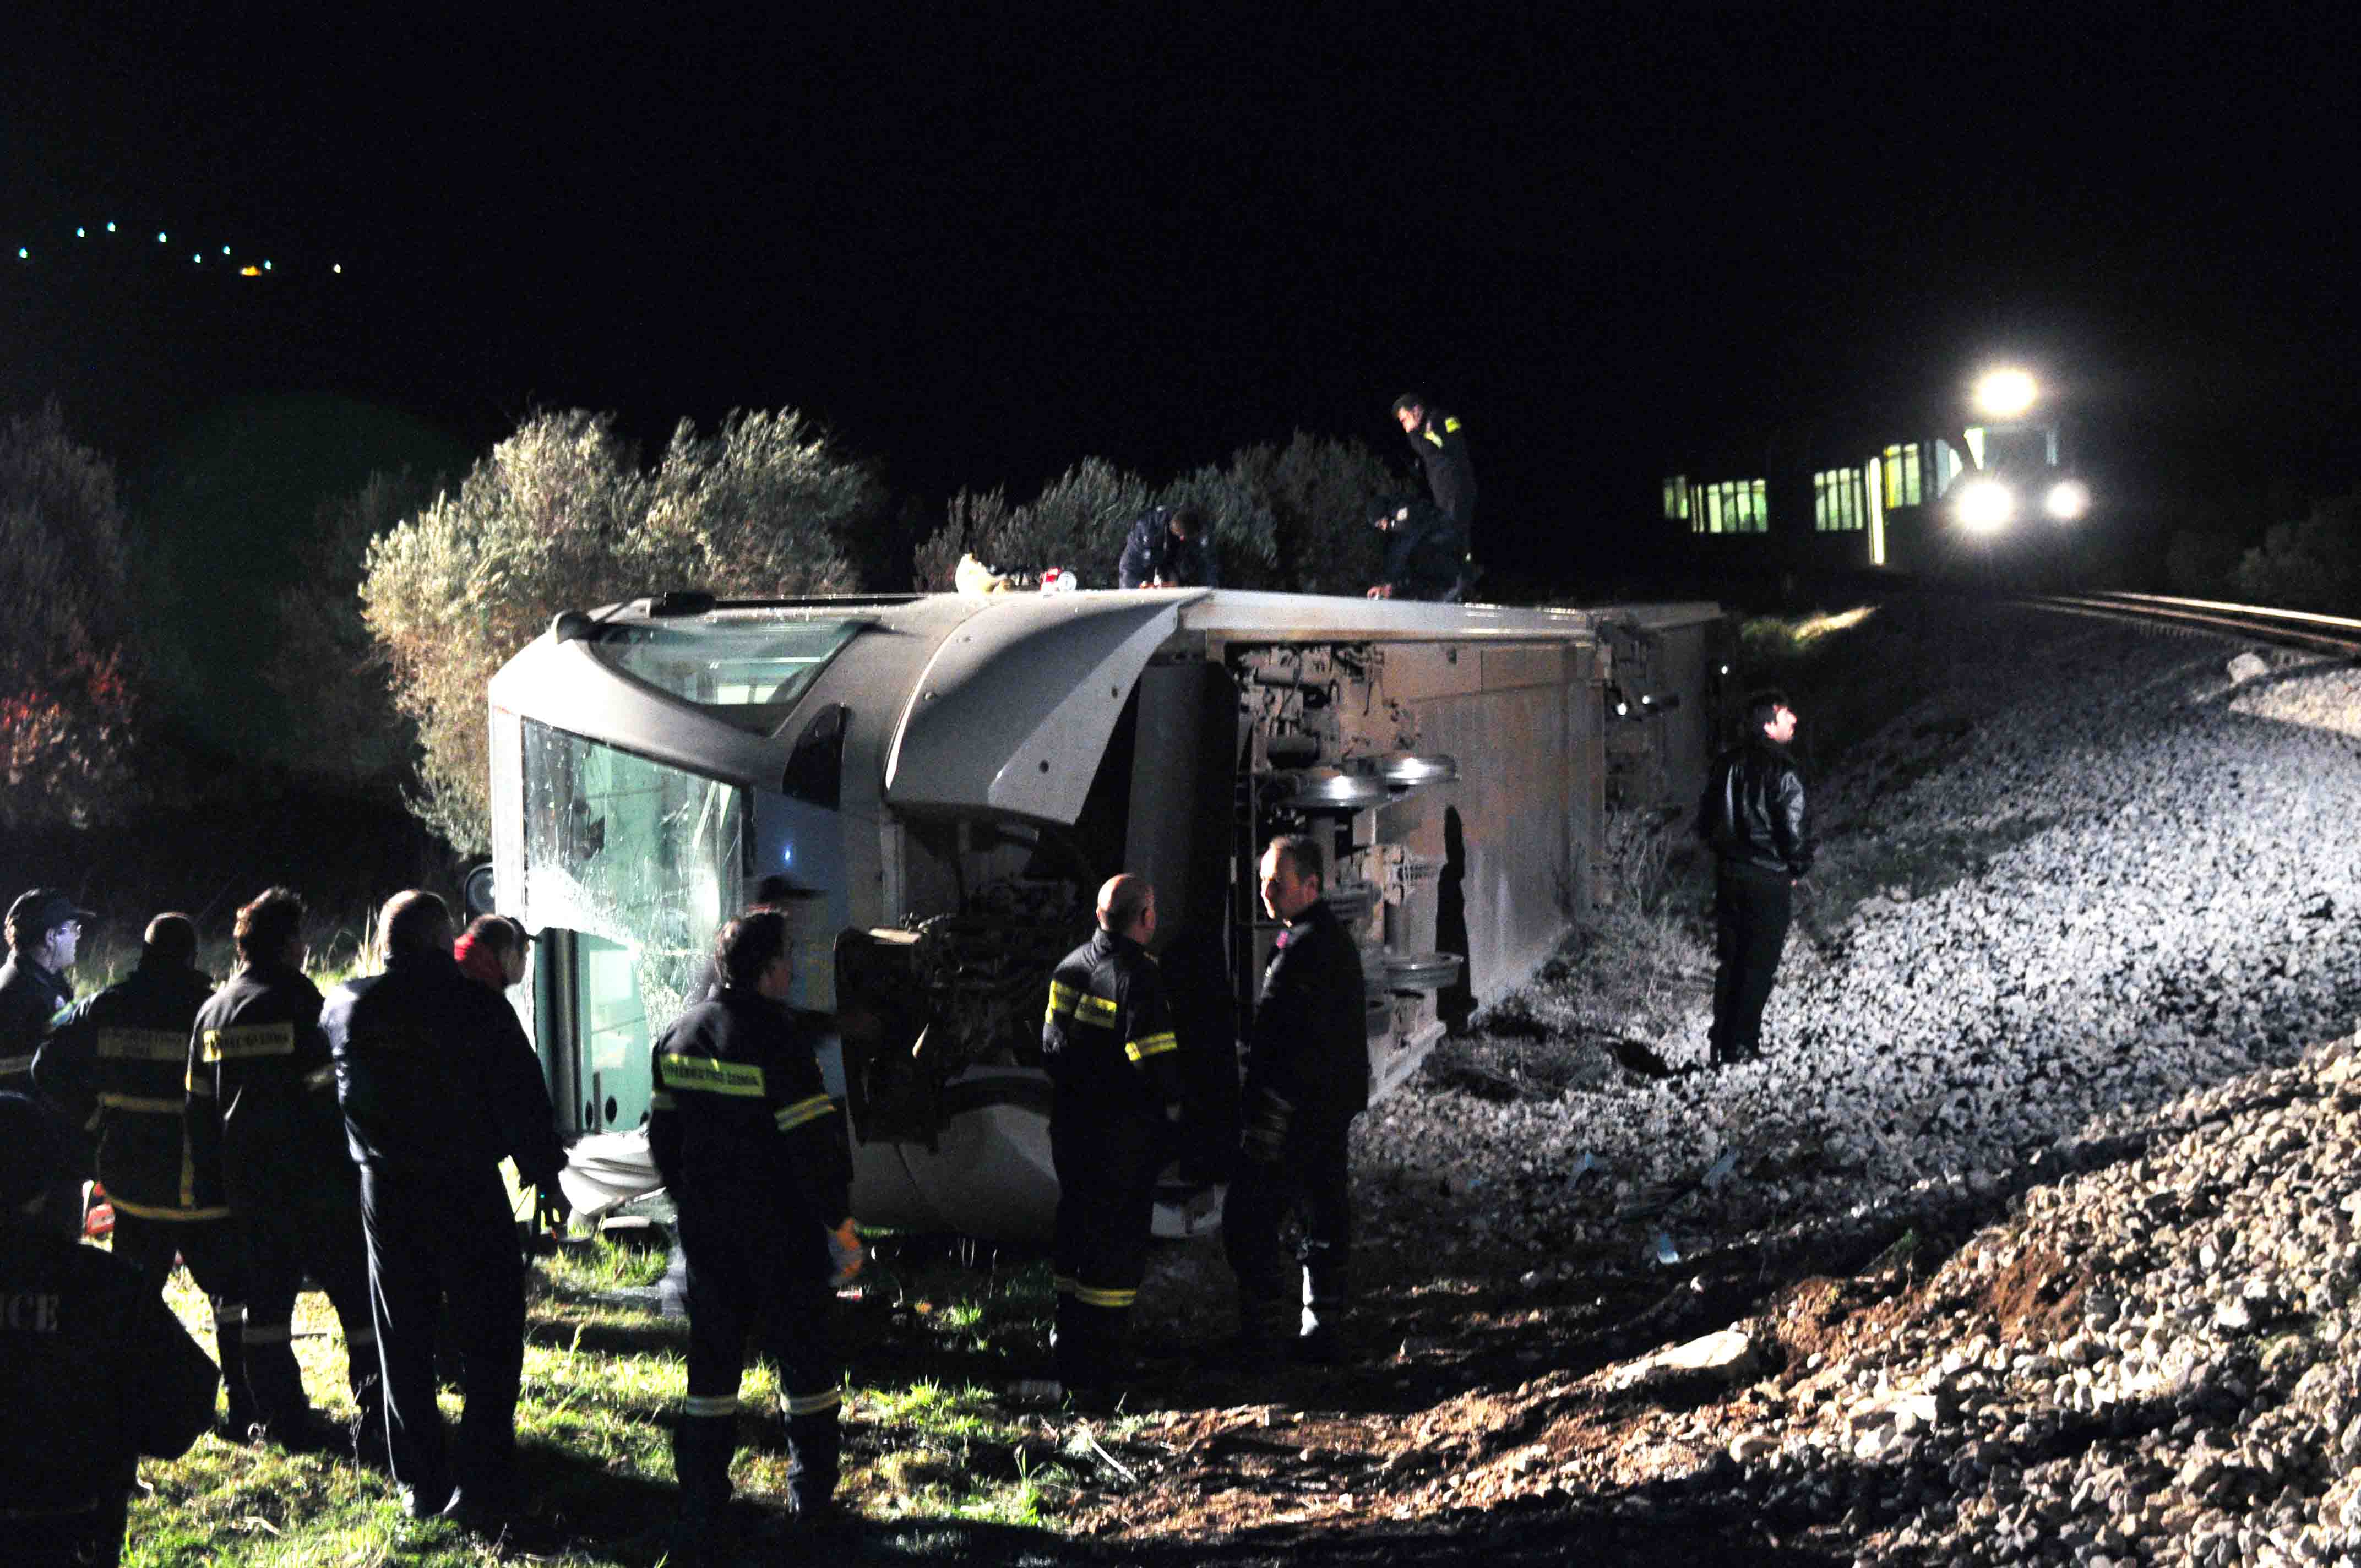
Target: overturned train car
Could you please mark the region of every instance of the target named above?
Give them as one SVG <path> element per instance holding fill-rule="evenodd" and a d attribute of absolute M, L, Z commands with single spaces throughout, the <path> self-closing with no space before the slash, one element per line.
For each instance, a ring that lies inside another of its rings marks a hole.
<path fill-rule="evenodd" d="M 490 686 L 496 879 L 501 907 L 541 932 L 528 1011 L 566 1132 L 632 1130 L 647 1116 L 651 1038 L 707 984 L 712 937 L 765 873 L 795 879 L 798 1005 L 835 1020 L 822 1061 L 854 1132 L 856 1213 L 866 1223 L 1017 1240 L 1047 1236 L 1055 1203 L 1038 1045 L 1049 970 L 1092 929 L 1094 890 L 1118 869 L 1146 873 L 1159 889 L 1159 941 L 1189 1081 L 1191 1148 L 1168 1174 L 1159 1228 L 1183 1231 L 1211 1219 L 1213 1185 L 1234 1137 L 1238 1055 L 1275 931 L 1258 905 L 1254 862 L 1269 834 L 1309 831 L 1327 855 L 1326 897 L 1363 944 L 1372 1097 L 1398 1089 L 1454 1020 L 1528 978 L 1593 898 L 1609 797 L 1642 806 L 1694 796 L 1727 695 L 1727 627 L 1712 605 L 1531 611 L 1206 590 L 748 602 L 678 594 L 564 617 L 503 669 Z"/>

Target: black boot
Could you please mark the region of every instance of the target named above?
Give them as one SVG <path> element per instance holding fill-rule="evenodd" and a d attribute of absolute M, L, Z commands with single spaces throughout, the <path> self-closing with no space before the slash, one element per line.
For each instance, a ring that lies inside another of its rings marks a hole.
<path fill-rule="evenodd" d="M 728 1471 L 736 1443 L 736 1420 L 734 1416 L 682 1416 L 674 1429 L 672 1444 L 680 1508 L 673 1530 L 669 1561 L 674 1568 L 697 1568 L 721 1561 L 724 1555 L 724 1520 L 732 1488 Z"/>
<path fill-rule="evenodd" d="M 840 1438 L 838 1408 L 832 1403 L 822 1412 L 788 1415 L 786 1424 L 790 1453 L 788 1486 L 790 1505 L 799 1519 L 825 1524 L 838 1516 L 834 1495 L 840 1477 Z"/>

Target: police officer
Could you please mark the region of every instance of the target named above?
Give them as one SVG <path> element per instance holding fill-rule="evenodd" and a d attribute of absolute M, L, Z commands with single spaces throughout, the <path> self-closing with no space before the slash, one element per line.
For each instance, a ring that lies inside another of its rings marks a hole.
<path fill-rule="evenodd" d="M 1124 588 L 1219 587 L 1217 565 L 1201 518 L 1192 509 L 1153 507 L 1132 524 L 1118 563 L 1118 583 Z"/>
<path fill-rule="evenodd" d="M 213 992 L 211 980 L 194 966 L 198 935 L 188 916 L 170 913 L 157 916 L 147 927 L 138 965 L 130 977 L 68 1007 L 37 1057 L 34 1074 L 43 1092 L 96 1135 L 96 1170 L 114 1212 L 113 1251 L 145 1273 L 160 1295 L 178 1255 L 212 1302 L 218 1357 L 229 1392 L 229 1431 L 242 1439 L 258 1418 L 243 1368 L 245 1246 L 214 1169 L 198 1168 L 185 1115 L 186 1056 L 194 1018 Z"/>
<path fill-rule="evenodd" d="M 138 1455 L 177 1458 L 211 1425 L 216 1373 L 144 1276 L 126 1262 L 86 1246 L 42 1210 L 71 1152 L 56 1144 L 54 1123 L 20 1094 L 0 1094 L 0 1522 L 5 1560 L 16 1568 L 59 1568 L 118 1563 Z"/>
<path fill-rule="evenodd" d="M 56 1016 L 73 1000 L 73 991 L 63 971 L 74 964 L 83 927 L 98 918 L 56 890 L 38 887 L 17 897 L 5 916 L 9 957 L 0 966 L 0 1090 L 27 1095 L 56 1122 L 51 1133 L 69 1157 L 57 1170 L 48 1209 L 60 1223 L 79 1226 L 82 1183 L 91 1175 L 88 1142 L 80 1119 L 69 1122 L 63 1110 L 36 1087 L 31 1071 L 38 1049 Z"/>
<path fill-rule="evenodd" d="M 318 1025 L 322 997 L 300 968 L 308 953 L 301 933 L 305 905 L 293 891 L 273 886 L 238 910 L 233 934 L 240 969 L 198 1012 L 188 1048 L 188 1129 L 199 1179 L 219 1179 L 247 1244 L 247 1315 L 241 1339 L 247 1380 L 265 1437 L 294 1447 L 326 1444 L 324 1419 L 308 1405 L 291 1343 L 292 1311 L 306 1272 L 324 1288 L 339 1319 L 347 1352 L 349 1385 L 360 1420 L 339 1445 L 374 1459 L 383 1442 L 378 1345 L 370 1314 L 357 1173 L 346 1149 L 328 1044 Z"/>
<path fill-rule="evenodd" d="M 1429 407 L 1423 395 L 1413 392 L 1400 396 L 1393 403 L 1394 416 L 1426 472 L 1434 504 L 1452 518 L 1463 539 L 1473 543 L 1477 488 L 1467 445 L 1459 419 L 1445 411 Z"/>
<path fill-rule="evenodd" d="M 514 1411 L 521 1387 L 525 1313 L 523 1261 L 499 1162 L 512 1157 L 522 1179 L 541 1188 L 544 1211 L 566 1212 L 556 1180 L 566 1157 L 537 1058 L 507 1001 L 458 969 L 448 909 L 434 894 L 412 889 L 390 899 L 380 916 L 388 970 L 342 986 L 326 1003 L 320 1023 L 332 1050 L 349 1154 L 358 1167 L 372 1309 L 384 1370 L 390 1464 L 407 1511 L 416 1518 L 446 1512 L 472 1529 L 496 1532 L 521 1503 L 515 1464 Z M 464 1415 L 456 1443 L 446 1449 L 434 1376 L 434 1334 L 443 1310 L 463 1363 Z"/>
<path fill-rule="evenodd" d="M 1060 1190 L 1052 1258 L 1057 1299 L 1053 1349 L 1060 1380 L 1076 1409 L 1104 1413 L 1119 1401 L 1124 1332 L 1145 1271 L 1156 1178 L 1183 1104 L 1177 1039 L 1159 971 L 1146 947 L 1158 927 L 1154 889 L 1144 878 L 1126 873 L 1108 880 L 1097 894 L 1098 931 L 1053 970 L 1043 1030 L 1043 1056 L 1053 1087 L 1049 1137 Z"/>
<path fill-rule="evenodd" d="M 681 1508 L 674 1561 L 696 1563 L 713 1552 L 728 1497 L 741 1377 L 749 1337 L 777 1364 L 790 1453 L 789 1501 L 799 1518 L 817 1523 L 829 1517 L 839 1473 L 840 1365 L 830 1344 L 831 1240 L 857 1269 L 860 1245 L 848 1204 L 851 1165 L 843 1120 L 826 1091 L 808 1036 L 785 1006 L 795 975 L 786 918 L 775 911 L 757 911 L 727 923 L 716 939 L 723 986 L 670 1025 L 652 1047 L 651 1154 L 674 1199 L 686 1266 L 689 1325 L 686 1408 L 673 1443 Z"/>
<path fill-rule="evenodd" d="M 1252 1358 L 1290 1348 L 1301 1360 L 1329 1362 L 1342 1358 L 1339 1329 L 1349 1300 L 1348 1258 L 1352 1227 L 1347 1152 L 1349 1124 L 1367 1104 L 1367 1062 L 1362 970 L 1356 943 L 1320 897 L 1324 881 L 1318 845 L 1304 836 L 1271 839 L 1260 861 L 1261 896 L 1270 916 L 1284 922 L 1253 1019 L 1242 1099 L 1240 1157 L 1224 1212 L 1224 1248 L 1238 1282 L 1241 1348 Z M 1290 1211 L 1301 1208 L 1306 1232 L 1297 1252 L 1302 1273 L 1301 1322 L 1290 1332 L 1299 1294 L 1280 1246 L 1279 1231 Z"/>

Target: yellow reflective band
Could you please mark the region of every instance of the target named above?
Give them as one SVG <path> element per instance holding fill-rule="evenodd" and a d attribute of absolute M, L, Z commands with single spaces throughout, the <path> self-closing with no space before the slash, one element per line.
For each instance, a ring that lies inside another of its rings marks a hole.
<path fill-rule="evenodd" d="M 109 1028 L 100 1030 L 96 1036 L 95 1054 L 104 1058 L 154 1061 L 185 1062 L 189 1039 L 185 1035 L 171 1031 Z"/>
<path fill-rule="evenodd" d="M 821 1094 L 779 1108 L 774 1119 L 780 1131 L 788 1131 L 835 1112 L 835 1107 L 829 1095 Z"/>
<path fill-rule="evenodd" d="M 1143 1062 L 1149 1058 L 1177 1050 L 1177 1039 L 1174 1034 L 1169 1031 L 1155 1034 L 1126 1044 L 1126 1056 L 1135 1063 Z"/>
<path fill-rule="evenodd" d="M 1071 1014 L 1082 992 L 1076 987 L 1053 980 L 1049 985 L 1049 1011 L 1053 1014 Z"/>
<path fill-rule="evenodd" d="M 668 1053 L 658 1058 L 665 1089 L 672 1091 L 712 1093 L 730 1096 L 761 1098 L 765 1094 L 764 1071 L 760 1066 Z"/>
<path fill-rule="evenodd" d="M 1457 433 L 1461 427 L 1461 422 L 1455 417 L 1446 416 L 1444 426 L 1446 433 Z"/>
<path fill-rule="evenodd" d="M 1115 1027 L 1118 1014 L 1118 1004 L 1113 1000 L 1085 993 L 1078 999 L 1075 1007 L 1075 1022 L 1100 1027 Z"/>
<path fill-rule="evenodd" d="M 687 1396 L 683 1406 L 685 1414 L 693 1418 L 716 1418 L 734 1416 L 740 1409 L 740 1398 L 735 1394 L 727 1396 Z"/>
<path fill-rule="evenodd" d="M 652 1093 L 650 1100 L 650 1107 L 652 1111 L 673 1111 L 675 1107 L 675 1102 L 669 1093 L 660 1091 Z"/>
<path fill-rule="evenodd" d="M 788 1417 L 815 1415 L 837 1409 L 842 1401 L 840 1389 L 831 1387 L 824 1392 L 782 1398 L 779 1402 L 782 1412 Z"/>
<path fill-rule="evenodd" d="M 293 1055 L 296 1030 L 291 1021 L 273 1024 L 206 1030 L 202 1036 L 202 1059 L 207 1062 Z"/>
<path fill-rule="evenodd" d="M 34 1062 L 34 1053 L 0 1058 L 0 1076 L 5 1076 L 29 1072 Z"/>
<path fill-rule="evenodd" d="M 1422 433 L 1425 439 L 1439 447 L 1444 444 L 1442 434 L 1430 428 Z"/>
<path fill-rule="evenodd" d="M 178 1115 L 182 1113 L 183 1101 L 166 1097 L 130 1095 L 102 1091 L 97 1097 L 97 1103 L 103 1107 L 147 1113 Z"/>
<path fill-rule="evenodd" d="M 1082 1304 L 1102 1309 L 1121 1310 L 1134 1307 L 1138 1293 L 1137 1288 L 1119 1289 L 1093 1288 L 1077 1283 L 1073 1287 L 1071 1293 Z"/>
<path fill-rule="evenodd" d="M 191 1206 L 164 1207 L 143 1204 L 109 1193 L 106 1200 L 115 1211 L 145 1220 L 169 1223 L 177 1222 L 189 1223 L 225 1219 L 232 1216 L 233 1211 L 228 1205 L 216 1205 L 199 1208 Z"/>

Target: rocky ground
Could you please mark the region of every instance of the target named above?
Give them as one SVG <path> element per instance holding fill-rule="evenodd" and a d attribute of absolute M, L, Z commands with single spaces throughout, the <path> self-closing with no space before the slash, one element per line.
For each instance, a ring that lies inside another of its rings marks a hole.
<path fill-rule="evenodd" d="M 1226 1324 L 1225 1276 L 1205 1245 L 1164 1253 L 1144 1295 L 1140 1338 L 1156 1356 L 1138 1420 L 1109 1426 L 1081 1521 L 1133 1556 L 1231 1562 L 1605 1561 L 2361 1563 L 2361 1062 L 2348 1040 L 2361 1005 L 2361 881 L 2349 846 L 2361 813 L 2361 673 L 2306 656 L 2272 653 L 2232 677 L 2233 643 L 1989 606 L 1911 600 L 1831 638 L 1794 680 L 1826 845 L 1769 1018 L 1769 1060 L 1702 1071 L 1710 973 L 1701 883 L 1673 823 L 1625 818 L 1621 896 L 1581 945 L 1361 1124 L 1355 1144 L 1368 1295 L 1358 1368 L 1246 1380 L 1203 1354 Z"/>

